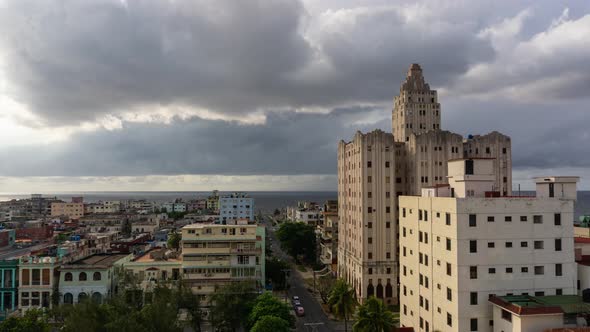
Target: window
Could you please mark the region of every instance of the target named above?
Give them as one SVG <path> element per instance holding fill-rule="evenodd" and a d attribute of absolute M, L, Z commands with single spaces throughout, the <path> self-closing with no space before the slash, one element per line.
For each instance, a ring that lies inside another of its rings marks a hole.
<path fill-rule="evenodd" d="M 406 208 L 402 208 L 402 217 L 406 217 Z"/>
<path fill-rule="evenodd" d="M 465 174 L 468 175 L 473 175 L 474 173 L 474 161 L 469 159 L 470 160 L 465 160 Z"/>
<path fill-rule="evenodd" d="M 372 222 L 368 222 L 367 226 L 370 230 L 372 227 Z"/>
<path fill-rule="evenodd" d="M 520 219 L 521 222 L 526 222 L 527 220 L 527 216 L 521 216 Z"/>
<path fill-rule="evenodd" d="M 555 274 L 556 276 L 560 276 L 564 275 L 562 273 L 562 265 L 563 264 L 559 263 L 555 265 Z"/>
<path fill-rule="evenodd" d="M 368 259 L 372 259 L 372 254 L 370 251 L 368 254 Z"/>
<path fill-rule="evenodd" d="M 372 275 L 372 271 L 373 273 L 372 268 L 368 268 L 368 274 L 371 275 Z"/>
<path fill-rule="evenodd" d="M 473 305 L 477 305 L 478 303 L 478 297 L 477 292 L 470 292 L 470 304 Z"/>
<path fill-rule="evenodd" d="M 368 207 L 367 211 L 368 213 L 372 213 L 372 207 Z"/>
<path fill-rule="evenodd" d="M 390 222 L 386 222 L 386 228 L 390 228 Z M 404 234 L 404 236 L 405 236 L 405 235 Z"/>
<path fill-rule="evenodd" d="M 535 215 L 534 214 L 533 219 L 534 224 L 542 224 L 543 222 L 543 216 L 541 215 Z"/>
<path fill-rule="evenodd" d="M 494 216 L 488 216 L 487 219 L 488 222 L 494 222 L 495 220 Z"/>
<path fill-rule="evenodd" d="M 470 240 L 469 249 L 471 254 L 472 253 L 476 253 L 477 251 L 477 241 L 475 240 Z"/>
<path fill-rule="evenodd" d="M 474 214 L 470 214 L 469 217 L 469 227 L 476 227 L 476 215 Z"/>
<path fill-rule="evenodd" d="M 556 289 L 556 295 L 563 295 L 563 290 L 561 289 Z"/>
<path fill-rule="evenodd" d="M 452 317 L 450 313 L 447 313 L 447 325 L 451 327 L 452 327 Z"/>
<path fill-rule="evenodd" d="M 450 238 L 446 238 L 446 250 L 451 251 L 451 240 Z"/>
<path fill-rule="evenodd" d="M 495 274 L 496 271 L 495 268 L 488 268 L 488 273 L 491 274 Z"/>
<path fill-rule="evenodd" d="M 370 176 L 368 176 L 368 183 L 372 183 L 372 177 Z"/>
<path fill-rule="evenodd" d="M 446 221 L 446 225 L 451 225 L 451 217 L 450 213 L 446 213 L 445 215 Z"/>
<path fill-rule="evenodd" d="M 508 267 L 505 269 L 506 273 L 510 274 L 513 273 L 513 269 L 512 267 Z"/>
<path fill-rule="evenodd" d="M 424 220 L 427 221 L 428 221 L 428 211 L 426 210 L 424 210 Z"/>
<path fill-rule="evenodd" d="M 388 168 L 390 167 L 390 162 L 388 161 L 385 162 L 385 167 Z"/>
<path fill-rule="evenodd" d="M 512 221 L 512 217 L 510 216 L 505 216 L 505 222 L 511 222 Z"/>
<path fill-rule="evenodd" d="M 544 266 L 535 266 L 534 269 L 534 274 L 537 275 L 544 275 Z"/>
<path fill-rule="evenodd" d="M 493 242 L 488 242 L 488 248 L 495 248 L 495 243 Z"/>
<path fill-rule="evenodd" d="M 372 167 L 372 162 L 370 161 L 367 162 L 367 167 L 370 168 Z"/>
<path fill-rule="evenodd" d="M 561 215 L 560 213 L 556 213 L 555 215 L 554 213 L 554 225 L 559 226 L 561 225 Z"/>
<path fill-rule="evenodd" d="M 528 273 L 528 267 L 521 267 L 521 273 Z"/>
<path fill-rule="evenodd" d="M 372 192 L 369 191 L 367 194 L 368 198 L 372 198 Z"/>
<path fill-rule="evenodd" d="M 470 266 L 470 279 L 476 279 L 478 278 L 477 271 L 477 266 Z"/>
<path fill-rule="evenodd" d="M 555 239 L 555 251 L 562 251 L 562 243 L 561 239 Z"/>
<path fill-rule="evenodd" d="M 545 294 L 545 292 L 543 291 L 537 291 L 536 293 L 535 291 L 535 296 L 544 296 Z"/>
<path fill-rule="evenodd" d="M 512 315 L 509 311 L 502 309 L 501 318 L 509 322 L 512 322 Z"/>
<path fill-rule="evenodd" d="M 507 149 L 506 148 L 502 148 L 502 153 L 505 154 L 507 153 Z"/>
<path fill-rule="evenodd" d="M 470 331 L 478 331 L 478 319 L 476 318 L 471 318 L 470 321 Z"/>
<path fill-rule="evenodd" d="M 81 272 L 79 275 L 79 281 L 85 281 L 87 280 L 87 276 L 85 272 Z"/>
<path fill-rule="evenodd" d="M 505 242 L 505 247 L 508 248 L 512 248 L 512 242 Z"/>
<path fill-rule="evenodd" d="M 448 301 L 452 301 L 452 293 L 451 289 L 447 287 L 447 299 Z"/>
<path fill-rule="evenodd" d="M 544 242 L 542 241 L 534 241 L 534 249 L 544 249 Z"/>
<path fill-rule="evenodd" d="M 372 244 L 372 237 L 368 237 L 368 244 Z"/>
<path fill-rule="evenodd" d="M 64 280 L 67 281 L 73 281 L 73 276 L 71 272 L 67 272 L 64 277 Z"/>
<path fill-rule="evenodd" d="M 390 208 L 388 205 L 386 208 L 386 213 L 390 213 Z"/>
<path fill-rule="evenodd" d="M 448 276 L 451 276 L 452 274 L 452 267 L 450 263 L 446 263 L 446 272 Z"/>
<path fill-rule="evenodd" d="M 521 241 L 520 246 L 523 248 L 528 247 L 528 242 L 526 241 Z"/>

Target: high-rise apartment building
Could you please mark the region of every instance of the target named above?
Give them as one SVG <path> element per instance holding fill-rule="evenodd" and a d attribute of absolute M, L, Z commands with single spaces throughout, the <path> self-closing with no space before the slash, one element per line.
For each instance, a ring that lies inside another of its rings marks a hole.
<path fill-rule="evenodd" d="M 231 194 L 219 196 L 219 202 L 220 220 L 222 224 L 235 224 L 239 220 L 244 219 L 250 221 L 254 221 L 254 198 L 250 197 L 245 193 L 233 193 Z"/>
<path fill-rule="evenodd" d="M 511 195 L 511 142 L 509 137 L 496 132 L 485 135 L 470 135 L 465 139 L 460 135 L 441 129 L 441 109 L 436 90 L 432 90 L 425 80 L 419 64 L 412 64 L 400 89 L 399 95 L 395 97 L 392 115 L 392 134 L 377 130 L 364 134 L 358 131 L 350 142 L 340 141 L 338 149 L 338 185 L 339 219 L 338 274 L 353 286 L 359 299 L 372 295 L 385 299 L 386 303 L 394 303 L 398 301 L 397 287 L 398 281 L 398 195 L 418 195 L 423 187 L 447 184 L 447 161 L 467 157 L 492 158 L 495 171 L 494 190 L 506 196 Z"/>
<path fill-rule="evenodd" d="M 502 196 L 495 186 L 496 179 L 493 159 L 480 158 L 449 161 L 449 184 L 423 188 L 421 196 L 403 196 L 399 198 L 400 218 L 400 282 L 401 326 L 411 326 L 420 331 L 494 331 L 493 306 L 487 301 L 490 296 L 530 295 L 535 296 L 576 294 L 576 264 L 574 260 L 573 224 L 567 221 L 573 220 L 577 177 L 560 177 L 538 178 L 536 196 L 510 197 Z"/>

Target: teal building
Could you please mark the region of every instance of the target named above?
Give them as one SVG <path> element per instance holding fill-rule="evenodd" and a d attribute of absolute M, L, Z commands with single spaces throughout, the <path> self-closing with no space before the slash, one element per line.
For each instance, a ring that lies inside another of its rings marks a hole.
<path fill-rule="evenodd" d="M 18 305 L 17 299 L 18 287 L 17 277 L 18 275 L 18 267 L 19 263 L 18 259 L 0 260 L 0 320 L 4 320 L 10 313 L 17 309 Z"/>

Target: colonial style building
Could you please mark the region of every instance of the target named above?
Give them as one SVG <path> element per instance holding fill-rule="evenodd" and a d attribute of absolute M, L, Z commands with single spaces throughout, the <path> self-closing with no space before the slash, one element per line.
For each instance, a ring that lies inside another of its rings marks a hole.
<path fill-rule="evenodd" d="M 470 135 L 464 139 L 461 135 L 441 130 L 441 109 L 436 90 L 432 90 L 424 79 L 421 67 L 417 64 L 412 64 L 400 89 L 399 95 L 395 97 L 392 115 L 392 134 L 377 130 L 364 134 L 358 131 L 350 142 L 340 141 L 338 149 L 338 185 L 339 217 L 338 274 L 353 286 L 359 299 L 372 295 L 385 299 L 387 304 L 398 302 L 397 286 L 398 282 L 398 195 L 419 195 L 421 188 L 447 183 L 447 164 L 449 160 L 466 157 L 493 158 L 494 176 L 493 189 L 506 196 L 511 195 L 511 142 L 509 137 L 496 132 L 485 135 Z"/>

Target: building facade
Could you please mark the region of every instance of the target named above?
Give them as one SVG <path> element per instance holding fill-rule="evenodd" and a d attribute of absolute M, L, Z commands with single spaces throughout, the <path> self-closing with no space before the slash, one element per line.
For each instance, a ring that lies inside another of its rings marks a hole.
<path fill-rule="evenodd" d="M 66 216 L 70 218 L 78 219 L 84 216 L 85 209 L 84 203 L 78 203 L 56 202 L 52 202 L 51 205 L 51 217 Z"/>
<path fill-rule="evenodd" d="M 494 159 L 475 159 L 462 159 L 449 162 L 449 184 L 424 188 L 421 196 L 400 196 L 400 325 L 416 327 L 421 331 L 495 331 L 491 304 L 487 301 L 490 296 L 532 295 L 536 296 L 577 294 L 576 284 L 577 274 L 574 253 L 573 228 L 574 209 L 576 177 L 556 177 L 536 179 L 537 185 L 536 197 L 506 197 L 497 192 Z M 561 196 L 548 193 L 549 186 L 566 188 Z"/>
<path fill-rule="evenodd" d="M 338 202 L 334 200 L 330 200 L 325 203 L 322 213 L 323 215 L 323 222 L 317 226 L 320 246 L 320 261 L 325 264 L 330 266 L 335 273 L 337 270 L 337 260 L 338 256 L 337 252 L 338 248 Z"/>
<path fill-rule="evenodd" d="M 388 304 L 398 302 L 396 286 L 398 282 L 399 249 L 397 244 L 399 212 L 397 199 L 400 195 L 419 195 L 422 188 L 447 184 L 448 160 L 472 156 L 494 158 L 495 175 L 494 188 L 507 196 L 511 195 L 511 142 L 509 137 L 496 132 L 481 136 L 470 135 L 465 139 L 460 135 L 441 129 L 441 108 L 436 90 L 431 89 L 424 79 L 421 67 L 417 64 L 412 64 L 394 102 L 392 114 L 392 134 L 377 130 L 364 134 L 358 131 L 350 142 L 340 141 L 338 149 L 338 185 L 339 217 L 338 274 L 345 279 L 354 287 L 357 296 L 361 301 L 371 294 L 385 299 Z M 389 292 L 389 285 L 393 285 L 393 290 Z"/>
<path fill-rule="evenodd" d="M 51 308 L 52 304 L 51 298 L 54 291 L 54 283 L 56 282 L 57 270 L 60 261 L 55 257 L 49 256 L 24 256 L 19 258 L 19 285 L 18 290 L 19 308 L 23 311 L 33 308 Z"/>
<path fill-rule="evenodd" d="M 231 282 L 247 280 L 255 281 L 260 290 L 265 284 L 265 228 L 252 224 L 228 225 L 204 224 L 191 224 L 182 228 L 182 278 L 191 288 L 194 293 L 204 297 L 214 292 L 219 287 Z"/>
<path fill-rule="evenodd" d="M 18 272 L 18 259 L 0 260 L 0 318 L 1 321 L 18 308 L 17 298 L 18 288 L 17 276 Z"/>
<path fill-rule="evenodd" d="M 228 195 L 223 195 L 219 197 L 219 202 L 220 220 L 222 224 L 234 223 L 238 220 L 242 219 L 250 221 L 254 221 L 254 199 L 250 197 L 245 193 L 235 193 Z"/>

